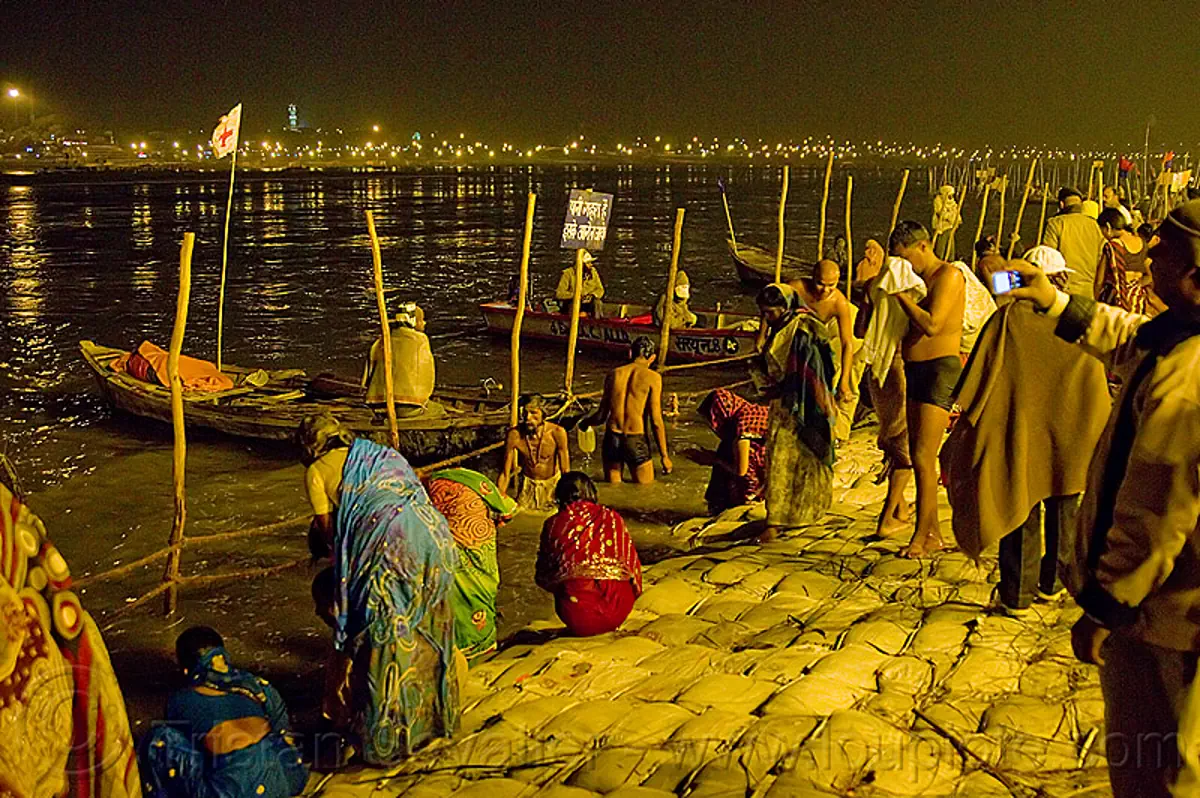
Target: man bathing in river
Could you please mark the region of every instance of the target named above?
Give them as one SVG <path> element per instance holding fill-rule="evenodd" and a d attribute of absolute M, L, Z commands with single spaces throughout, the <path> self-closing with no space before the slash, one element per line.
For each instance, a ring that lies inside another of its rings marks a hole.
<path fill-rule="evenodd" d="M 837 339 L 839 343 L 837 381 L 838 417 L 835 427 L 835 437 L 839 440 L 848 439 L 858 398 L 858 388 L 865 362 L 860 358 L 856 369 L 856 342 L 854 338 L 854 315 L 851 304 L 839 288 L 841 272 L 839 264 L 832 260 L 823 259 L 814 264 L 811 276 L 789 282 L 790 286 L 797 291 L 807 306 L 827 325 L 836 319 L 837 329 Z M 861 339 L 857 345 L 861 349 Z"/>
<path fill-rule="evenodd" d="M 965 304 L 965 280 L 957 268 L 935 256 L 928 229 L 918 222 L 905 221 L 898 224 L 889 237 L 889 248 L 892 254 L 908 260 L 927 286 L 927 296 L 919 303 L 906 293 L 895 295 L 910 321 L 909 330 L 902 343 L 906 389 L 906 408 L 910 452 L 917 488 L 917 529 L 904 556 L 916 558 L 944 548 L 937 511 L 938 471 L 938 450 L 949 419 L 953 392 L 962 370 L 962 362 L 959 357 Z"/>
<path fill-rule="evenodd" d="M 508 495 L 509 482 L 515 478 L 519 465 L 522 482 L 516 501 L 521 507 L 537 511 L 552 511 L 556 509 L 555 490 L 561 474 L 570 470 L 568 441 L 565 429 L 561 426 L 546 420 L 544 399 L 536 393 L 525 400 L 522 410 L 522 422 L 515 428 L 509 430 L 506 441 L 504 465 L 497 484 L 501 494 Z"/>
<path fill-rule="evenodd" d="M 657 356 L 657 347 L 648 337 L 638 337 L 631 346 L 632 362 L 613 370 L 606 379 L 602 402 L 595 414 L 580 424 L 588 426 L 606 424 L 602 448 L 602 459 L 608 483 L 622 483 L 624 467 L 628 466 L 634 483 L 642 484 L 654 482 L 654 469 L 644 419 L 648 411 L 660 453 L 663 472 L 669 475 L 673 467 L 668 451 L 661 406 L 662 377 L 650 368 Z"/>

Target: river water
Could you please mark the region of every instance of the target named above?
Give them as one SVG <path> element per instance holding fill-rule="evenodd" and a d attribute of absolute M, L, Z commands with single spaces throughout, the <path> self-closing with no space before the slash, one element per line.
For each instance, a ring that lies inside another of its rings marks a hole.
<path fill-rule="evenodd" d="M 616 194 L 607 242 L 597 261 L 610 297 L 652 303 L 665 284 L 676 207 L 686 208 L 681 263 L 692 279 L 692 307 L 752 307 L 731 268 L 725 241 L 728 231 L 718 180 L 725 181 L 738 240 L 774 247 L 780 182 L 777 168 L 676 165 L 655 167 L 446 168 L 379 175 L 248 176 L 235 186 L 224 327 L 224 360 L 231 363 L 357 376 L 377 323 L 365 210 L 374 211 L 382 243 L 385 285 L 424 306 L 441 382 L 474 384 L 486 375 L 507 382 L 508 342 L 487 337 L 476 305 L 503 295 L 518 265 L 527 193 L 538 194 L 531 263 L 535 295 L 548 296 L 572 254 L 558 247 L 568 188 L 589 188 Z M 79 339 L 130 349 L 146 338 L 166 346 L 174 318 L 181 234 L 197 234 L 185 353 L 214 360 L 222 233 L 228 184 L 219 174 L 171 181 L 54 183 L 0 187 L 0 434 L 37 511 L 78 577 L 145 555 L 164 545 L 172 517 L 170 428 L 117 416 L 102 403 L 77 351 Z M 312 707 L 305 684 L 324 653 L 326 632 L 312 619 L 305 571 L 184 594 L 179 618 L 168 621 L 147 610 L 112 617 L 113 610 L 155 583 L 158 565 L 128 578 L 84 588 L 84 604 L 102 620 L 136 720 L 152 714 L 166 686 L 172 640 L 183 624 L 210 622 L 227 634 L 236 657 L 273 675 L 301 712 Z M 198 433 L 188 436 L 188 535 L 231 530 L 296 516 L 305 511 L 300 467 L 285 448 Z M 601 499 L 623 511 L 648 551 L 668 549 L 661 525 L 701 513 L 704 469 L 676 455 L 677 473 L 650 489 L 606 488 Z M 540 520 L 526 517 L 500 533 L 502 631 L 510 632 L 551 605 L 530 578 Z M 304 553 L 302 528 L 184 556 L 185 574 L 277 562 Z M 809 259 L 815 256 L 823 168 L 793 169 L 787 212 L 787 252 Z M 893 171 L 854 170 L 854 245 L 884 232 L 900 178 Z M 523 349 L 523 387 L 548 391 L 561 387 L 564 347 L 527 345 Z M 667 390 L 683 392 L 734 380 L 739 374 L 701 369 L 669 378 Z M 598 387 L 613 361 L 584 353 L 577 368 L 577 392 Z M 827 240 L 844 230 L 845 172 L 838 168 L 832 182 Z M 672 428 L 673 448 L 713 445 L 712 434 L 686 422 L 686 412 Z M 909 184 L 903 213 L 927 221 L 931 199 L 923 184 Z M 968 208 L 958 246 L 967 247 L 975 219 Z M 581 462 L 598 475 L 598 462 Z"/>

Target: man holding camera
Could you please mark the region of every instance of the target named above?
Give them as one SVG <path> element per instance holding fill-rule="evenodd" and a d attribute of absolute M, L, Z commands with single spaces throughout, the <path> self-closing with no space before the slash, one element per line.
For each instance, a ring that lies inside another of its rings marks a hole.
<path fill-rule="evenodd" d="M 1026 285 L 1011 290 L 1011 297 L 1028 301 L 1056 323 L 1055 333 L 1096 356 L 1121 378 L 1122 387 L 1090 465 L 1087 489 L 1079 512 L 1074 556 L 1067 564 L 1064 580 L 1085 613 L 1072 630 L 1073 649 L 1081 661 L 1099 664 L 1106 709 L 1107 755 L 1114 796 L 1200 795 L 1200 683 L 1195 680 L 1200 643 L 1200 376 L 1200 201 L 1191 201 L 1172 211 L 1158 230 L 1159 242 L 1152 247 L 1154 291 L 1169 308 L 1154 320 L 1056 290 L 1039 270 L 1020 260 L 1009 264 Z"/>

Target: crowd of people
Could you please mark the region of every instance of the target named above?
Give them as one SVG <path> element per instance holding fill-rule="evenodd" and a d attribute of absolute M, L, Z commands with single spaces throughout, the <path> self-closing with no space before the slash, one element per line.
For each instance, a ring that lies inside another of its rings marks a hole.
<path fill-rule="evenodd" d="M 849 297 L 839 289 L 841 265 L 822 259 L 803 280 L 767 285 L 755 298 L 762 320 L 761 352 L 750 397 L 719 388 L 700 402 L 698 412 L 719 439 L 705 499 L 712 515 L 762 502 L 765 512 L 758 544 L 820 521 L 830 509 L 837 444 L 848 436 L 863 385 L 879 422 L 877 438 L 887 490 L 875 530 L 883 538 L 913 530 L 902 555 L 920 559 L 957 546 L 974 558 L 997 545 L 1000 575 L 997 610 L 1022 617 L 1035 602 L 1055 602 L 1068 590 L 1085 612 L 1071 633 L 1078 658 L 1100 665 L 1109 741 L 1146 743 L 1142 756 L 1108 760 L 1117 796 L 1156 794 L 1200 780 L 1200 684 L 1194 679 L 1200 654 L 1200 302 L 1200 200 L 1178 204 L 1146 235 L 1132 231 L 1138 220 L 1114 191 L 1093 219 L 1078 191 L 1065 188 L 1039 242 L 1010 259 L 991 241 L 978 242 L 974 267 L 952 259 L 959 212 L 951 191 L 938 194 L 933 231 L 917 221 L 899 221 L 883 245 L 869 240 Z M 525 398 L 518 426 L 509 431 L 499 479 L 458 467 L 420 476 L 399 452 L 355 436 L 329 414 L 307 417 L 296 431 L 313 518 L 307 539 L 314 562 L 326 563 L 311 582 L 314 612 L 332 631 L 321 706 L 328 730 L 343 742 L 336 761 L 389 765 L 458 728 L 465 672 L 497 647 L 498 529 L 522 510 L 545 513 L 537 555 L 535 583 L 550 593 L 567 634 L 591 636 L 620 628 L 642 592 L 641 562 L 620 513 L 602 504 L 592 478 L 572 469 L 568 437 L 541 396 Z M 145 736 L 139 749 L 144 790 L 159 796 L 293 795 L 308 775 L 280 696 L 266 681 L 233 665 L 218 631 L 195 626 L 178 637 L 177 658 L 187 684 L 169 698 L 165 724 Z M 600 405 L 579 426 L 601 430 L 604 480 L 642 485 L 655 480 L 654 448 L 663 474 L 672 473 L 654 342 L 638 338 L 627 362 L 608 373 Z M 405 306 L 394 320 L 393 364 L 417 385 L 398 399 L 417 409 L 428 403 L 433 371 L 420 308 Z M 687 290 L 660 300 L 658 315 L 686 313 Z M 363 384 L 377 397 L 380 352 L 373 350 Z M 953 538 L 942 528 L 937 504 L 943 489 L 950 503 Z"/>

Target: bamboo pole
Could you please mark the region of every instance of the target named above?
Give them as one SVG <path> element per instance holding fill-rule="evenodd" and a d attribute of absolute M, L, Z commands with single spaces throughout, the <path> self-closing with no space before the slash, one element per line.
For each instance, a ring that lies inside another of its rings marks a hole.
<path fill-rule="evenodd" d="M 581 305 L 583 270 L 583 257 L 585 250 L 581 248 L 576 250 L 576 255 L 574 267 L 574 287 L 568 343 L 567 361 L 565 375 L 565 390 L 568 398 L 573 396 L 573 383 Z"/>
<path fill-rule="evenodd" d="M 996 237 L 997 249 L 1003 247 L 1003 229 L 1006 206 L 1006 196 L 1008 186 L 1007 175 L 1001 178 L 1001 183 L 999 191 L 999 217 Z"/>
<path fill-rule="evenodd" d="M 893 209 L 891 217 L 891 221 L 888 230 L 888 236 L 894 230 L 898 221 L 902 202 L 909 177 L 910 171 L 906 168 L 903 174 L 901 183 Z"/>
<path fill-rule="evenodd" d="M 823 252 L 827 214 L 827 205 L 829 196 L 831 176 L 834 157 L 832 149 L 828 156 L 824 179 L 824 189 L 820 215 L 817 250 L 817 260 L 822 260 L 824 252 Z"/>
<path fill-rule="evenodd" d="M 990 186 L 985 183 L 979 221 L 976 234 L 972 243 L 972 260 L 971 265 L 973 270 L 978 260 L 978 251 L 974 245 L 982 238 L 983 227 L 986 217 Z"/>
<path fill-rule="evenodd" d="M 735 256 L 737 253 L 737 246 L 736 237 L 732 221 L 726 194 L 722 187 L 722 200 L 730 234 L 730 240 L 732 244 Z"/>
<path fill-rule="evenodd" d="M 374 284 L 381 329 L 381 337 L 380 341 L 384 367 L 385 387 L 385 406 L 388 425 L 389 444 L 394 450 L 399 448 L 398 424 L 395 409 L 392 349 L 388 315 L 386 306 L 382 272 L 381 250 L 372 211 L 366 210 L 366 219 L 371 242 Z"/>
<path fill-rule="evenodd" d="M 510 359 L 511 375 L 510 426 L 516 428 L 519 418 L 520 378 L 520 338 L 526 307 L 528 288 L 528 271 L 530 255 L 531 237 L 537 195 L 531 192 L 528 196 L 522 252 L 519 270 L 518 304 L 511 337 L 511 355 Z"/>
<path fill-rule="evenodd" d="M 678 208 L 675 221 L 672 254 L 668 274 L 666 300 L 661 326 L 658 361 L 658 369 L 660 373 L 666 366 L 667 357 L 669 350 L 671 314 L 671 309 L 674 299 L 674 293 L 677 276 L 683 223 L 685 212 L 685 208 Z"/>
<path fill-rule="evenodd" d="M 1038 160 L 1035 158 L 1030 167 L 1023 193 L 1021 204 L 1018 210 L 1014 232 L 1014 237 L 1011 241 L 1008 249 L 1006 257 L 1011 259 L 1020 230 L 1023 217 L 1030 193 L 1031 193 L 1034 174 Z"/>
<path fill-rule="evenodd" d="M 222 368 L 223 316 L 223 309 L 225 293 L 230 220 L 231 215 L 237 154 L 237 142 L 235 138 L 235 146 L 231 156 L 231 168 L 226 218 L 224 228 L 221 275 L 219 293 L 217 337 L 217 351 L 216 366 L 219 372 Z"/>
<path fill-rule="evenodd" d="M 173 615 L 177 608 L 179 571 L 186 516 L 185 470 L 186 466 L 186 438 L 183 407 L 182 384 L 179 374 L 179 362 L 187 320 L 191 282 L 191 263 L 195 239 L 194 233 L 184 233 L 180 254 L 180 276 L 175 320 L 167 360 L 167 373 L 171 396 L 171 412 L 174 435 L 173 458 L 174 516 L 169 542 L 171 548 L 163 576 L 166 591 L 164 614 Z"/>
<path fill-rule="evenodd" d="M 847 257 L 846 297 L 849 298 L 851 294 L 855 267 L 855 261 L 853 257 L 853 241 L 851 225 L 852 196 L 853 192 L 853 176 L 848 174 L 847 176 L 845 210 L 845 233 Z"/>
<path fill-rule="evenodd" d="M 697 361 L 678 364 L 663 367 L 659 370 L 664 373 L 680 370 L 686 370 L 709 367 L 718 367 L 725 366 L 752 359 L 758 357 L 759 353 L 755 352 L 751 352 L 714 360 Z"/>
<path fill-rule="evenodd" d="M 1041 210 L 1038 229 L 1038 237 L 1036 243 L 1040 244 L 1044 233 L 1047 202 L 1049 191 L 1049 186 L 1043 188 L 1043 191 L 1041 201 Z"/>
<path fill-rule="evenodd" d="M 784 220 L 789 181 L 789 166 L 785 165 L 783 169 L 783 177 L 780 204 L 778 214 L 778 242 L 774 280 L 775 284 L 781 282 L 782 267 L 784 248 Z"/>
<path fill-rule="evenodd" d="M 1094 184 L 1095 165 L 1093 161 L 1089 166 L 1088 188 L 1086 198 L 1091 201 L 1092 195 Z"/>

